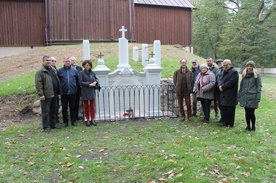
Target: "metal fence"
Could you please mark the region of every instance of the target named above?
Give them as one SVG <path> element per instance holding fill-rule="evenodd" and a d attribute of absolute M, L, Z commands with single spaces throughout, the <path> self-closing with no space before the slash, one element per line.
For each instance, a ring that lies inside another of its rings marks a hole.
<path fill-rule="evenodd" d="M 161 117 L 173 118 L 177 117 L 179 112 L 178 107 L 177 101 L 175 93 L 175 86 L 169 83 L 168 84 L 152 85 L 148 85 L 140 86 L 134 85 L 114 86 L 102 87 L 101 90 L 96 92 L 96 121 L 112 121 L 132 119 L 149 118 L 163 118 Z"/>

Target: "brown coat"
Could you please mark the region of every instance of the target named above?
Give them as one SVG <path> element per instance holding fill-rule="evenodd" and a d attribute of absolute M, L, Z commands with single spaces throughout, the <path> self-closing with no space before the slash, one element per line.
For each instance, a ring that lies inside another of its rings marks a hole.
<path fill-rule="evenodd" d="M 183 76 L 182 72 L 182 68 L 180 67 L 179 69 L 174 72 L 173 81 L 175 85 L 176 89 L 176 95 L 181 95 L 181 81 Z M 187 68 L 186 67 L 185 71 L 187 87 L 187 91 L 185 92 L 192 93 L 193 89 L 193 73 Z"/>

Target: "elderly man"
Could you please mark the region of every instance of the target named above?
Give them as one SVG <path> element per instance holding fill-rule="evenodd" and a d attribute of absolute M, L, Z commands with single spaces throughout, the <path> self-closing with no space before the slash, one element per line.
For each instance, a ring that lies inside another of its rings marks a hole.
<path fill-rule="evenodd" d="M 235 112 L 236 106 L 238 102 L 237 98 L 238 92 L 238 86 L 239 76 L 237 71 L 232 65 L 231 60 L 227 59 L 223 61 L 223 65 L 224 69 L 219 86 L 220 94 L 220 98 L 221 110 L 224 121 L 224 126 L 228 127 L 232 127 L 234 126 L 235 116 Z"/>
<path fill-rule="evenodd" d="M 57 97 L 60 93 L 60 84 L 56 71 L 52 66 L 51 68 L 51 57 L 48 55 L 44 55 L 42 59 L 42 67 L 36 72 L 35 79 L 35 83 L 36 91 L 39 97 L 41 104 L 42 120 L 42 124 L 44 132 L 50 132 L 50 129 L 54 129 L 59 127 L 56 127 L 56 121 Z"/>
<path fill-rule="evenodd" d="M 218 59 L 217 58 L 216 63 L 218 67 L 218 71 L 216 77 L 216 85 L 215 94 L 217 97 L 218 104 L 220 111 L 220 112 L 221 117 L 219 121 L 221 124 L 224 120 L 221 110 L 220 97 L 220 93 L 219 88 L 223 72 L 224 68 L 223 70 L 223 59 Z"/>
<path fill-rule="evenodd" d="M 213 60 L 211 57 L 209 57 L 206 59 L 206 63 L 209 68 L 209 70 L 213 72 L 217 78 L 218 71 L 219 69 L 214 65 Z M 214 99 L 213 101 L 214 105 L 215 117 L 218 118 L 218 96 L 215 90 L 214 93 Z"/>
<path fill-rule="evenodd" d="M 193 89 L 193 73 L 187 68 L 186 63 L 187 65 L 187 60 L 185 59 L 181 59 L 180 62 L 180 68 L 175 71 L 173 77 L 173 81 L 175 85 L 176 89 L 176 93 L 181 116 L 183 121 L 185 121 L 185 113 L 183 105 L 183 98 L 185 99 L 185 103 L 187 108 L 187 112 L 188 120 L 191 120 L 191 101 L 190 94 L 192 93 Z"/>
<path fill-rule="evenodd" d="M 194 88 L 194 84 L 197 76 L 201 71 L 200 67 L 198 63 L 198 60 L 196 59 L 192 59 L 192 65 L 191 70 L 193 74 L 193 86 Z M 195 116 L 196 116 L 197 112 L 197 105 L 198 101 L 196 95 L 197 94 L 193 92 L 192 95 L 192 115 Z"/>
<path fill-rule="evenodd" d="M 64 125 L 64 127 L 68 127 L 68 111 L 67 113 L 68 108 L 68 104 L 69 104 L 70 114 L 71 125 L 73 126 L 77 126 L 76 119 L 76 111 L 75 106 L 77 89 L 78 81 L 78 73 L 76 69 L 71 67 L 71 62 L 68 56 L 63 59 L 64 66 L 58 70 L 58 76 L 60 80 L 62 93 L 61 95 L 62 113 Z"/>
<path fill-rule="evenodd" d="M 81 92 L 81 88 L 79 84 L 77 86 L 76 101 L 75 106 L 76 112 L 76 116 L 77 120 L 80 120 L 79 113 L 80 102 Z M 69 58 L 71 62 L 71 67 L 76 69 L 78 72 L 79 74 L 83 69 L 82 67 L 77 65 L 77 61 L 76 57 L 73 57 L 73 56 Z"/>

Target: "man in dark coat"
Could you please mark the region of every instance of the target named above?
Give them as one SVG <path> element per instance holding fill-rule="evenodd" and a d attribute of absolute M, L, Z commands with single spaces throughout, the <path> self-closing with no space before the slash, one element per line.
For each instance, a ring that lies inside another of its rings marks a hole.
<path fill-rule="evenodd" d="M 206 63 L 209 68 L 209 70 L 213 72 L 215 75 L 217 79 L 218 69 L 219 71 L 218 67 L 215 66 L 213 62 L 213 59 L 210 57 L 209 56 L 206 60 Z M 214 99 L 213 101 L 214 105 L 215 117 L 218 118 L 218 94 L 216 92 L 218 91 L 214 90 Z"/>
<path fill-rule="evenodd" d="M 231 60 L 227 59 L 223 61 L 223 63 L 224 71 L 221 79 L 219 89 L 221 93 L 220 94 L 220 101 L 221 105 L 222 115 L 225 121 L 225 126 L 228 127 L 232 127 L 234 126 L 235 116 L 235 111 L 237 103 L 238 91 L 238 84 L 239 76 L 237 71 L 232 65 Z"/>
<path fill-rule="evenodd" d="M 42 59 L 42 65 L 41 69 L 38 70 L 35 75 L 35 82 L 36 92 L 39 97 L 41 103 L 42 121 L 42 125 L 44 132 L 50 132 L 50 129 L 54 129 L 59 127 L 56 127 L 57 118 L 56 120 L 57 97 L 60 93 L 61 92 L 60 87 L 60 82 L 57 75 L 56 70 L 52 67 L 51 66 L 51 57 L 48 55 L 44 55 Z"/>
<path fill-rule="evenodd" d="M 72 126 L 77 126 L 76 119 L 76 111 L 75 106 L 77 89 L 78 81 L 78 73 L 76 69 L 71 67 L 71 63 L 69 57 L 65 57 L 63 61 L 64 62 L 64 66 L 58 70 L 58 76 L 60 80 L 61 88 L 62 92 L 61 96 L 62 112 L 63 119 L 64 123 L 64 126 L 67 127 L 68 125 L 68 111 L 67 113 L 68 108 L 68 104 L 69 102 L 70 116 Z"/>
<path fill-rule="evenodd" d="M 196 59 L 192 59 L 192 65 L 191 70 L 193 74 L 193 86 L 194 84 L 198 74 L 201 72 L 200 65 L 199 67 L 198 60 Z M 196 116 L 197 112 L 197 105 L 198 101 L 196 95 L 197 94 L 193 92 L 192 95 L 192 115 L 195 116 Z M 202 114 L 202 110 L 201 108 L 201 112 Z"/>
<path fill-rule="evenodd" d="M 80 120 L 79 114 L 80 102 L 81 92 L 81 88 L 79 84 L 77 86 L 76 101 L 75 106 L 76 112 L 76 116 L 77 120 Z M 78 72 L 79 74 L 83 69 L 82 67 L 77 65 L 77 61 L 76 57 L 71 56 L 70 59 L 71 63 L 71 67 L 76 69 Z"/>
<path fill-rule="evenodd" d="M 186 65 L 187 61 L 186 59 L 181 59 L 180 62 L 181 67 L 174 72 L 173 81 L 175 85 L 176 89 L 176 93 L 181 116 L 183 121 L 185 120 L 185 114 L 183 104 L 183 98 L 185 99 L 185 103 L 187 108 L 187 112 L 188 120 L 191 120 L 191 101 L 190 94 L 192 93 L 193 89 L 193 73 L 188 69 Z"/>

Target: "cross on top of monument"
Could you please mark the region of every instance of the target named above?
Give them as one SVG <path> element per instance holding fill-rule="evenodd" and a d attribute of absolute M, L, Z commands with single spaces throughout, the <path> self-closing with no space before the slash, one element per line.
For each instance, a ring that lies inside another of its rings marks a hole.
<path fill-rule="evenodd" d="M 151 54 L 149 54 L 151 57 L 152 59 L 154 55 L 155 55 L 152 51 Z"/>
<path fill-rule="evenodd" d="M 122 32 L 122 38 L 125 38 L 125 32 L 128 30 L 124 28 L 124 27 L 123 25 L 121 29 L 118 30 L 121 32 Z"/>
<path fill-rule="evenodd" d="M 101 57 L 105 55 L 102 55 L 101 51 L 99 55 L 97 55 L 99 58 L 103 58 Z"/>

